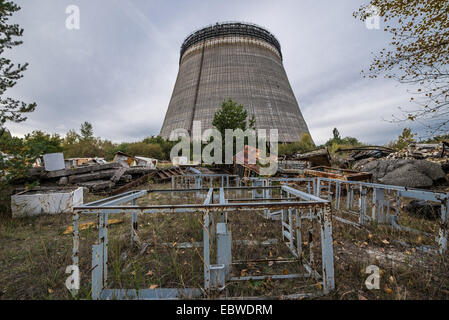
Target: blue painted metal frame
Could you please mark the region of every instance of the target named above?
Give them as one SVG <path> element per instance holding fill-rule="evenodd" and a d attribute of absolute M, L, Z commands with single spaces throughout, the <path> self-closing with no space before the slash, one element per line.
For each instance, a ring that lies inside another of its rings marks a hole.
<path fill-rule="evenodd" d="M 316 196 L 320 196 L 324 181 L 327 186 L 328 199 L 332 204 L 332 199 L 331 185 L 334 184 L 336 189 L 335 202 L 336 209 L 340 209 L 341 186 L 346 185 L 349 192 L 347 195 L 347 209 L 350 209 L 354 200 L 354 189 L 358 189 L 360 193 L 359 206 L 359 224 L 362 225 L 369 221 L 375 221 L 379 223 L 389 224 L 398 230 L 402 230 L 429 235 L 427 233 L 400 225 L 398 221 L 400 202 L 400 197 L 418 200 L 422 200 L 436 202 L 441 205 L 441 217 L 438 235 L 434 235 L 441 255 L 447 252 L 447 247 L 449 223 L 449 193 L 442 193 L 396 186 L 371 183 L 339 180 L 327 178 L 317 178 L 317 183 Z M 385 192 L 396 192 L 396 210 L 394 215 L 389 215 L 389 203 L 385 198 Z M 371 217 L 367 215 L 367 193 L 369 189 L 373 189 L 373 205 Z M 350 221 L 340 218 L 340 221 L 348 223 Z"/>
<path fill-rule="evenodd" d="M 220 213 L 220 221 L 226 230 L 227 213 L 237 210 L 242 211 L 281 209 L 287 209 L 290 213 L 295 209 L 298 218 L 298 210 L 304 208 L 313 209 L 317 214 L 317 218 L 321 225 L 321 229 L 323 272 L 323 292 L 327 293 L 335 288 L 334 276 L 331 215 L 329 202 L 318 197 L 303 192 L 287 186 L 279 187 L 238 187 L 214 189 L 164 190 L 132 191 L 119 195 L 96 201 L 74 208 L 73 221 L 74 228 L 73 237 L 73 265 L 79 265 L 79 232 L 78 227 L 80 214 L 96 214 L 98 218 L 99 237 L 98 244 L 93 245 L 92 252 L 92 299 L 130 298 L 149 299 L 173 299 L 183 297 L 195 298 L 202 296 L 212 289 L 216 289 L 216 280 L 211 281 L 211 274 L 220 276 L 226 269 L 226 265 L 212 265 L 210 261 L 210 238 L 215 232 L 214 222 L 216 213 Z M 107 289 L 107 262 L 108 232 L 107 228 L 109 213 L 132 214 L 131 239 L 133 243 L 135 227 L 139 213 L 148 214 L 162 212 L 174 213 L 181 212 L 203 212 L 203 248 L 204 270 L 204 289 L 191 288 L 187 289 L 150 289 L 138 291 L 132 290 Z M 204 204 L 170 205 L 140 207 L 136 205 L 137 199 L 150 193 L 159 192 L 201 192 L 207 191 Z M 225 190 L 249 190 L 258 188 L 266 190 L 280 188 L 285 192 L 302 201 L 293 201 L 290 197 L 289 201 L 269 202 L 262 198 L 261 202 L 241 203 L 228 203 L 225 197 Z M 320 275 L 307 264 L 306 269 L 310 274 L 318 279 Z M 219 203 L 214 203 L 214 194 L 219 191 Z M 226 239 L 222 246 L 229 246 L 230 238 Z M 301 239 L 299 235 L 297 247 L 301 248 Z M 298 258 L 298 250 L 290 250 Z M 127 205 L 130 201 L 132 205 Z"/>

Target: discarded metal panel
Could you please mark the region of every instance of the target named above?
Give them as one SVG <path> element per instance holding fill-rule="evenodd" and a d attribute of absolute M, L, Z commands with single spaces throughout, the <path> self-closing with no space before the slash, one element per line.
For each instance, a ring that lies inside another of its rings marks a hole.
<path fill-rule="evenodd" d="M 50 154 L 44 154 L 43 156 L 45 168 L 45 170 L 51 172 L 51 171 L 55 171 L 65 169 L 65 166 L 63 153 L 52 153 Z"/>

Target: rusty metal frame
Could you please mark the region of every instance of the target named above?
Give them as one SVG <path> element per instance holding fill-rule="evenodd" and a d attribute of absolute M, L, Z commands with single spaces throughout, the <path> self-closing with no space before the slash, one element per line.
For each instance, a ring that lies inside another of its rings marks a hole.
<path fill-rule="evenodd" d="M 449 223 L 449 193 L 441 193 L 424 190 L 414 189 L 404 187 L 353 181 L 347 181 L 325 178 L 317 178 L 316 189 L 315 195 L 320 197 L 324 188 L 327 192 L 327 199 L 335 209 L 340 210 L 341 205 L 341 200 L 342 188 L 345 187 L 347 192 L 346 203 L 346 210 L 358 217 L 358 224 L 335 215 L 334 216 L 338 221 L 358 227 L 360 227 L 369 221 L 373 221 L 383 224 L 388 224 L 396 229 L 410 232 L 423 234 L 434 237 L 441 255 L 447 252 L 447 247 Z M 439 225 L 439 235 L 433 235 L 414 229 L 400 225 L 398 221 L 400 202 L 401 197 L 410 199 L 430 201 L 439 203 L 441 206 L 441 219 Z M 385 198 L 386 194 L 395 194 L 395 211 L 390 215 L 390 202 Z M 372 192 L 372 203 L 371 214 L 368 213 L 367 202 L 367 196 L 370 191 Z M 355 193 L 359 193 L 357 211 L 354 211 Z"/>
<path fill-rule="evenodd" d="M 236 187 L 240 187 L 240 178 L 238 175 L 218 174 L 203 174 L 189 174 L 181 176 L 172 176 L 171 183 L 172 189 L 187 189 L 192 186 L 197 189 L 200 189 L 205 187 L 209 188 L 213 188 L 217 183 L 221 188 Z"/>
<path fill-rule="evenodd" d="M 348 169 L 333 168 L 324 166 L 318 166 L 320 167 L 315 167 L 308 169 L 303 170 L 302 173 L 305 177 L 317 177 L 334 179 L 352 181 L 361 181 L 372 182 L 372 173 L 360 172 Z"/>
<path fill-rule="evenodd" d="M 230 278 L 228 270 L 232 262 L 232 256 L 230 252 L 230 235 L 227 231 L 227 212 L 263 210 L 281 210 L 289 216 L 289 234 L 284 233 L 289 239 L 288 246 L 293 255 L 297 258 L 301 258 L 307 274 L 290 275 L 286 277 L 279 274 L 279 279 L 301 277 L 313 277 L 321 281 L 324 295 L 335 288 L 332 231 L 332 214 L 329 202 L 313 195 L 297 190 L 288 186 L 270 187 L 252 186 L 254 187 L 241 187 L 200 189 L 132 191 L 113 197 L 100 200 L 78 207 L 74 208 L 73 219 L 73 265 L 79 265 L 79 218 L 81 214 L 96 214 L 98 218 L 98 225 L 99 235 L 98 242 L 92 246 L 92 299 L 163 299 L 196 298 L 207 296 L 210 292 L 222 289 L 227 281 L 242 281 L 253 280 L 253 278 Z M 177 289 L 169 288 L 137 290 L 117 289 L 107 289 L 108 218 L 109 214 L 131 214 L 131 242 L 134 243 L 137 230 L 137 220 L 139 214 L 153 214 L 162 212 L 174 214 L 189 212 L 203 212 L 203 244 L 204 288 Z M 316 219 L 321 225 L 321 235 L 322 275 L 311 268 L 312 257 L 307 261 L 301 254 L 301 247 L 300 220 L 305 219 Z M 204 204 L 165 205 L 140 207 L 136 205 L 137 199 L 154 192 L 207 192 Z M 230 203 L 225 196 L 225 190 L 252 190 L 254 198 L 262 188 L 263 197 L 256 202 L 252 201 L 247 203 Z M 218 256 L 217 264 L 212 264 L 210 260 L 210 249 L 211 237 L 217 237 L 218 251 L 224 252 Z M 269 190 L 279 188 L 286 197 L 280 201 L 271 201 Z M 297 226 L 292 226 L 291 214 L 296 214 Z M 214 203 L 214 195 L 218 192 L 219 203 Z M 219 218 L 216 231 L 214 223 L 217 213 Z M 302 214 L 306 211 L 310 212 L 309 216 Z"/>

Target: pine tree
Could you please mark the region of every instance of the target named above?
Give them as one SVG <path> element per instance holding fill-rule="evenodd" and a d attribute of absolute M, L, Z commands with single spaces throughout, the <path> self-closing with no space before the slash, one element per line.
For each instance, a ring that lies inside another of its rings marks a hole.
<path fill-rule="evenodd" d="M 5 97 L 5 92 L 9 89 L 15 86 L 18 80 L 23 77 L 22 73 L 28 68 L 28 63 L 15 65 L 10 59 L 4 57 L 5 50 L 9 49 L 22 44 L 22 41 L 15 39 L 23 36 L 23 30 L 16 24 L 9 24 L 8 19 L 21 8 L 11 1 L 4 0 L 0 0 L 0 137 L 6 131 L 5 126 L 6 122 L 22 122 L 27 119 L 24 114 L 35 111 L 36 103 L 28 104 L 18 100 L 9 97 Z"/>

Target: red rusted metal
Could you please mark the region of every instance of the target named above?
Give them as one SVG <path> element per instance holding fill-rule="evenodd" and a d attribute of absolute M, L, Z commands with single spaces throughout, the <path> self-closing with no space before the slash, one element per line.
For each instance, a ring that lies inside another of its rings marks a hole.
<path fill-rule="evenodd" d="M 349 181 L 359 181 L 372 182 L 372 173 L 361 172 L 353 170 L 336 168 L 321 166 L 319 167 L 312 167 L 314 168 L 304 170 L 303 173 L 304 177 L 320 177 L 334 179 Z"/>

